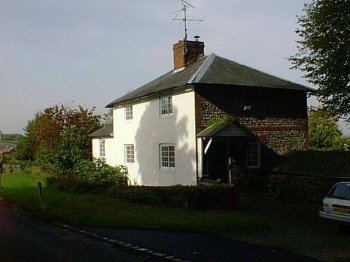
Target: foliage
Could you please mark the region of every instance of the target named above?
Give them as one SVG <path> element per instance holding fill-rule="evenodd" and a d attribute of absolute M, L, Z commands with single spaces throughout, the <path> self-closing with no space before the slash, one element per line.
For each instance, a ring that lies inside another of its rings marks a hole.
<path fill-rule="evenodd" d="M 101 116 L 94 114 L 94 107 L 90 110 L 84 109 L 81 105 L 76 108 L 70 108 L 61 104 L 50 107 L 35 115 L 34 119 L 29 121 L 25 130 L 26 134 L 19 144 L 17 150 L 17 157 L 24 160 L 31 159 L 46 164 L 56 164 L 63 169 L 71 169 L 78 160 L 83 159 L 88 159 L 90 155 L 91 140 L 88 137 L 89 134 L 97 130 L 100 126 Z"/>
<path fill-rule="evenodd" d="M 91 194 L 92 193 L 96 194 L 105 193 L 116 183 L 109 181 L 90 181 L 78 178 L 78 177 L 70 175 L 62 175 L 60 176 L 50 176 L 46 178 L 46 184 L 48 188 L 59 191 L 63 192 L 78 193 L 87 193 Z"/>
<path fill-rule="evenodd" d="M 127 176 L 128 172 L 126 167 L 121 165 L 119 166 L 113 167 L 105 163 L 105 160 L 102 158 L 91 160 L 80 160 L 75 166 L 73 170 L 74 174 L 81 180 L 93 182 L 112 182 L 115 186 L 115 184 L 120 185 L 127 185 L 128 180 Z"/>
<path fill-rule="evenodd" d="M 123 188 L 115 187 L 110 190 L 109 194 L 115 197 L 120 198 L 139 203 L 146 204 L 158 204 L 177 207 L 181 207 L 193 209 L 231 209 L 236 207 L 238 202 L 238 192 L 237 187 L 217 185 L 218 186 L 180 186 L 160 187 L 138 186 L 127 187 Z"/>
<path fill-rule="evenodd" d="M 31 165 L 31 161 L 25 160 L 20 160 L 16 158 L 16 153 L 13 151 L 10 152 L 3 155 L 3 162 L 5 165 L 5 172 L 14 172 L 17 170 L 23 170 L 27 167 Z"/>
<path fill-rule="evenodd" d="M 300 204 L 318 204 L 320 201 L 326 194 L 336 182 L 341 181 L 336 179 L 329 179 L 313 177 L 297 177 L 290 175 L 272 175 L 269 182 L 268 187 L 269 192 L 272 199 L 289 203 Z"/>
<path fill-rule="evenodd" d="M 342 134 L 336 120 L 328 110 L 323 109 L 319 109 L 310 111 L 309 116 L 308 122 L 309 134 L 309 143 L 310 149 L 315 150 L 319 150 L 323 151 L 328 150 L 344 150 L 344 142 L 342 138 L 341 139 Z"/>
<path fill-rule="evenodd" d="M 229 123 L 233 122 L 235 119 L 234 117 L 227 115 L 226 116 L 219 118 L 213 119 L 210 123 L 210 125 L 214 128 L 216 128 Z"/>
<path fill-rule="evenodd" d="M 162 187 L 140 186 L 124 186 L 119 180 L 117 183 L 113 180 L 101 179 L 82 179 L 78 176 L 53 176 L 47 178 L 46 182 L 48 187 L 55 190 L 76 193 L 103 193 L 113 197 L 131 201 L 140 204 L 162 205 L 166 206 L 179 207 L 194 209 L 223 209 L 236 208 L 238 201 L 238 192 L 236 187 L 226 186 L 178 186 Z M 84 172 L 91 168 L 85 165 Z M 124 178 L 123 182 L 127 182 Z"/>
<path fill-rule="evenodd" d="M 17 142 L 21 140 L 24 136 L 20 134 L 1 134 L 0 138 L 1 138 L 0 142 L 5 141 Z"/>
<path fill-rule="evenodd" d="M 46 179 L 47 186 L 51 188 L 56 190 L 69 192 L 76 193 L 105 193 L 111 188 L 115 186 L 117 187 L 126 186 L 128 181 L 127 175 L 127 171 L 126 167 L 122 166 L 112 167 L 106 164 L 103 160 L 99 159 L 94 161 L 84 160 L 80 160 L 75 166 L 73 170 L 73 175 L 69 175 L 51 176 Z"/>
<path fill-rule="evenodd" d="M 299 53 L 290 58 L 294 69 L 298 68 L 304 71 L 305 77 L 312 83 L 319 86 L 317 93 L 321 102 L 337 117 L 346 117 L 349 121 L 350 117 L 350 50 L 350 4 L 349 0 L 314 0 L 309 4 L 305 4 L 304 9 L 305 15 L 298 17 L 298 24 L 302 27 L 296 31 L 300 38 L 298 42 Z"/>
<path fill-rule="evenodd" d="M 36 185 L 37 179 L 33 179 L 30 173 L 21 173 L 6 175 L 2 175 L 2 189 L 0 189 L 0 195 L 25 210 L 30 214 L 40 218 L 49 219 L 52 221 L 77 225 L 87 225 L 101 227 L 131 228 L 173 230 L 196 232 L 209 232 L 219 234 L 230 234 L 236 232 L 260 232 L 269 230 L 270 223 L 259 214 L 228 210 L 217 210 L 214 212 L 211 210 L 190 210 L 175 208 L 171 208 L 167 206 L 156 206 L 142 205 L 111 197 L 101 194 L 75 194 L 64 192 L 60 192 L 48 187 L 43 188 L 46 207 L 46 212 L 41 212 Z"/>

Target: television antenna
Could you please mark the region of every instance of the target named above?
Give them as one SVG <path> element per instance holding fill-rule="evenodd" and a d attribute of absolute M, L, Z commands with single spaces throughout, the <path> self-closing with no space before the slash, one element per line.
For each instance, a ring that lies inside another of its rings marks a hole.
<path fill-rule="evenodd" d="M 188 29 L 188 23 L 191 22 L 201 22 L 206 18 L 200 19 L 195 19 L 195 17 L 191 18 L 188 18 L 188 9 L 191 8 L 196 8 L 188 2 L 184 0 L 179 0 L 181 1 L 182 9 L 172 12 L 173 13 L 178 13 L 183 12 L 183 18 L 178 18 L 178 14 L 171 20 L 174 21 L 180 21 L 184 23 L 184 29 L 185 35 L 184 40 L 187 40 L 188 34 L 187 35 Z"/>

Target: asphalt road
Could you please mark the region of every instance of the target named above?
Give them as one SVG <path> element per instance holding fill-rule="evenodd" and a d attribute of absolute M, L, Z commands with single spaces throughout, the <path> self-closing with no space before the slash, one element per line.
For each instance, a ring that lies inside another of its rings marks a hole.
<path fill-rule="evenodd" d="M 83 227 L 84 230 L 96 233 L 103 236 L 128 242 L 144 248 L 150 249 L 162 253 L 175 256 L 193 262 L 247 262 L 245 261 L 254 262 L 316 262 L 316 259 L 296 254 L 283 249 L 270 247 L 261 247 L 254 245 L 237 241 L 222 238 L 211 234 L 201 233 L 179 232 L 173 232 L 154 230 L 117 229 L 111 228 L 105 228 Z"/>
<path fill-rule="evenodd" d="M 154 258 L 146 257 L 142 257 L 139 255 L 127 252 L 107 243 L 89 238 L 54 226 L 32 221 L 28 218 L 9 205 L 0 198 L 0 262 L 15 261 L 153 261 Z"/>
<path fill-rule="evenodd" d="M 160 259 L 150 255 L 130 252 L 120 247 L 55 226 L 34 221 L 17 210 L 0 198 L 0 262 L 17 261 L 113 261 L 160 261 Z M 153 230 L 140 230 L 84 227 L 84 230 L 114 239 L 128 242 L 141 247 L 181 258 L 185 260 L 202 262 L 207 261 L 277 261 L 295 261 L 312 262 L 317 260 L 299 255 L 284 250 L 272 248 L 265 248 L 220 238 L 209 234 L 177 232 L 169 232 Z"/>

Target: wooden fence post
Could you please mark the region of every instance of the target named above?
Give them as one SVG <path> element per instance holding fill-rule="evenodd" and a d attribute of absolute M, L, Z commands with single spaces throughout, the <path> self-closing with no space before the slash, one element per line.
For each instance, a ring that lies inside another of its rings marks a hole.
<path fill-rule="evenodd" d="M 43 197 L 42 186 L 40 181 L 38 182 L 37 183 L 39 195 L 40 206 L 43 211 L 45 208 L 45 202 Z"/>

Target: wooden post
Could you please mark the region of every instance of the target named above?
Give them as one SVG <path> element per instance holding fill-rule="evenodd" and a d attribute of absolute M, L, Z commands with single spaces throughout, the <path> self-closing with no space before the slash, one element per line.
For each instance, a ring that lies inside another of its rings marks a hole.
<path fill-rule="evenodd" d="M 38 189 L 39 195 L 40 206 L 43 211 L 45 208 L 45 204 L 43 196 L 42 187 L 40 180 L 39 182 L 37 182 Z"/>

